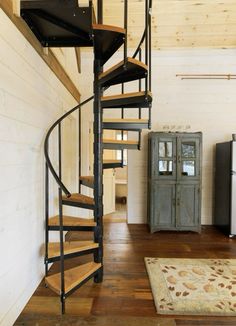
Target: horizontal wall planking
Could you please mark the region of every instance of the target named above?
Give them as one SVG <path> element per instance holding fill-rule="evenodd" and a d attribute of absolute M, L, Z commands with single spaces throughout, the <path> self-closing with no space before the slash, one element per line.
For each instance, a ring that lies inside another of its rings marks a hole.
<path fill-rule="evenodd" d="M 20 144 L 15 142 L 5 141 L 0 140 L 0 166 L 9 165 L 25 165 L 30 164 L 28 165 L 35 163 L 42 154 L 41 149 L 41 143 L 31 145 L 22 143 Z"/>
<path fill-rule="evenodd" d="M 0 100 L 1 105 L 0 106 L 0 116 L 13 119 L 28 125 L 45 130 L 45 126 L 49 123 L 54 121 L 58 115 L 54 114 L 50 111 L 46 111 L 44 107 L 39 108 L 37 107 L 33 108 L 32 104 L 26 102 L 24 99 L 15 97 L 13 93 L 11 95 L 7 92 L 0 89 L 0 98 L 3 97 L 3 101 Z"/>
<path fill-rule="evenodd" d="M 25 268 L 18 271 L 17 278 L 15 272 L 15 267 L 17 266 L 15 263 L 14 268 L 12 268 L 5 274 L 1 277 L 0 286 L 0 290 L 2 294 L 6 283 L 10 282 L 12 290 L 7 291 L 4 297 L 4 305 L 2 304 L 0 306 L 0 315 L 3 319 L 5 316 L 4 306 L 5 304 L 10 307 L 14 301 L 15 309 L 18 302 L 15 302 L 15 295 L 17 295 L 17 299 L 25 294 L 20 291 L 22 287 L 27 290 L 32 284 L 32 275 L 35 275 L 35 269 L 37 268 L 41 275 L 40 279 L 34 279 L 35 283 L 33 288 L 35 289 L 43 276 L 43 261 L 39 268 L 37 262 L 38 256 L 33 257 L 33 255 L 30 255 L 32 260 L 28 261 L 28 255 L 24 255 L 24 252 L 20 252 L 22 253 L 15 258 L 18 265 L 22 264 Z M 31 247 L 29 244 L 27 250 L 31 253 Z M 31 274 L 27 272 L 25 272 L 31 270 Z M 33 239 L 30 240 L 33 241 Z M 20 314 L 20 309 L 19 312 Z"/>
<path fill-rule="evenodd" d="M 154 1 L 152 13 L 152 36 L 154 49 L 165 48 L 219 48 L 225 47 L 228 48 L 235 47 L 235 35 L 236 25 L 235 21 L 236 13 L 236 5 L 235 1 L 220 1 L 210 0 L 198 1 L 190 0 L 186 1 L 180 0 L 168 1 Z M 128 32 L 129 38 L 129 46 L 134 47 L 137 45 L 142 33 L 144 26 L 144 2 L 129 2 L 129 28 Z M 123 17 L 123 5 L 122 1 L 113 1 L 108 5 L 104 5 L 105 9 L 104 20 L 108 23 L 123 25 L 123 21 L 116 17 Z M 185 37 L 181 37 L 183 34 Z"/>
<path fill-rule="evenodd" d="M 49 50 L 47 55 L 45 55 L 42 47 L 25 23 L 21 18 L 16 17 L 13 13 L 13 6 L 11 0 L 5 0 L 0 3 L 0 7 L 5 13 L 17 28 L 24 36 L 27 40 L 33 47 L 45 62 L 55 74 L 67 89 L 78 102 L 80 101 L 80 94 L 78 90 L 64 69 L 56 58 L 56 57 L 50 49 Z"/>
<path fill-rule="evenodd" d="M 18 143 L 23 144 L 34 145 L 38 145 L 42 144 L 42 139 L 44 138 L 45 134 L 45 130 L 31 126 L 28 125 L 21 122 L 15 121 L 14 125 L 11 119 L 5 117 L 1 117 L 2 126 L 0 130 L 0 140 L 2 141 Z"/>
<path fill-rule="evenodd" d="M 18 221 L 17 217 L 20 211 L 24 211 L 28 207 L 37 207 L 37 211 L 43 212 L 42 202 L 43 200 L 43 190 L 44 188 L 42 182 L 40 183 L 33 183 L 29 185 L 24 185 L 20 187 L 7 191 L 1 193 L 1 206 L 0 219 L 5 218 L 9 218 L 10 216 L 14 219 Z M 41 201 L 37 200 L 41 198 Z M 41 219 L 43 221 L 43 215 Z M 26 220 L 27 222 L 27 215 Z M 11 205 L 8 204 L 11 203 Z"/>
<path fill-rule="evenodd" d="M 22 77 L 16 74 L 0 61 L 0 71 L 1 75 L 0 84 L 0 89 L 7 90 L 10 94 L 14 88 L 14 95 L 19 98 L 27 102 L 32 105 L 33 102 L 38 107 L 44 108 L 45 110 L 53 105 L 55 108 L 55 113 L 61 105 L 60 96 L 56 96 L 52 103 L 52 97 L 50 100 L 48 97 L 42 96 L 36 91 L 38 90 L 27 83 Z M 23 95 L 27 92 L 27 96 Z"/>
<path fill-rule="evenodd" d="M 32 162 L 32 164 L 30 165 L 18 165 L 17 168 L 13 165 L 6 166 L 0 166 L 2 177 L 1 176 L 0 193 L 1 193 L 5 191 L 9 191 L 21 187 L 32 185 L 38 183 L 42 180 L 43 171 L 43 167 L 40 165 L 36 165 L 37 162 Z M 41 156 L 41 160 L 43 163 L 43 159 Z"/>
<path fill-rule="evenodd" d="M 2 69 L 12 75 L 13 74 L 18 77 L 18 80 L 22 81 L 23 79 L 24 84 L 27 84 L 28 89 L 32 89 L 34 92 L 34 97 L 42 98 L 49 101 L 55 100 L 54 104 L 58 106 L 58 91 L 57 93 L 56 88 L 60 84 L 63 92 L 63 87 L 56 77 L 54 80 L 48 78 L 50 70 L 48 68 L 45 64 L 35 63 L 38 62 L 38 56 L 31 51 L 31 52 L 26 51 L 27 45 L 23 48 L 23 52 L 20 52 L 20 48 L 18 49 L 11 46 L 6 40 L 2 38 L 2 34 L 0 32 L 0 45 L 2 50 L 0 54 L 0 61 L 2 65 Z M 14 44 L 14 31 L 12 31 L 13 34 L 10 42 Z M 22 70 L 20 69 L 24 69 L 24 74 L 18 74 L 17 72 Z M 54 89 L 55 89 L 54 96 L 51 96 Z M 5 85 L 5 81 L 1 84 Z M 29 98 L 31 94 L 29 91 Z"/>

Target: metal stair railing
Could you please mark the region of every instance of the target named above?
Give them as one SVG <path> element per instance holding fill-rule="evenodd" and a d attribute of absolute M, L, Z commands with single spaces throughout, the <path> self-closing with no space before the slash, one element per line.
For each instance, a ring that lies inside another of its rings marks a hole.
<path fill-rule="evenodd" d="M 94 99 L 94 96 L 91 96 L 84 101 L 73 108 L 60 117 L 49 129 L 46 136 L 44 144 L 44 152 L 46 163 L 46 175 L 48 170 L 50 171 L 58 185 L 68 198 L 72 195 L 62 181 L 58 174 L 54 168 L 49 155 L 49 142 L 50 136 L 52 132 L 57 126 L 61 122 L 68 116 L 77 110 L 79 110 L 86 104 Z M 133 54 L 132 58 L 136 58 L 138 54 L 142 51 L 142 46 L 146 38 L 149 37 L 149 43 L 146 42 L 145 52 L 148 59 L 149 69 L 149 75 L 148 90 L 151 90 L 151 20 L 152 0 L 146 0 L 146 15 L 148 19 L 146 17 L 146 23 L 144 31 L 137 48 Z M 81 130 L 81 114 L 80 117 L 80 126 L 79 130 Z M 102 5 L 99 8 L 99 11 L 102 12 Z M 126 18 L 128 22 L 128 14 L 126 14 Z M 125 6 L 128 10 L 128 7 L 125 3 Z M 108 89 L 110 87 L 106 87 L 104 90 Z M 127 22 L 126 24 L 127 28 L 128 26 Z M 139 117 L 140 116 L 140 110 L 139 112 Z M 127 0 L 125 0 L 126 4 Z M 102 0 L 100 3 L 102 4 Z M 126 51 L 123 52 L 127 53 Z M 149 119 L 150 121 L 150 114 Z M 81 152 L 81 145 L 80 150 Z M 127 48 L 127 42 L 126 45 Z"/>
<path fill-rule="evenodd" d="M 79 174 L 81 174 L 81 129 L 82 125 L 81 118 L 81 108 L 96 97 L 93 95 L 64 114 L 52 124 L 46 135 L 44 145 L 44 152 L 46 164 L 45 169 L 45 215 L 46 219 L 45 236 L 46 247 L 45 250 L 45 274 L 48 275 L 48 265 L 47 258 L 48 260 L 49 224 L 48 226 L 49 218 L 49 171 L 50 171 L 58 185 L 59 205 L 60 247 L 60 252 L 61 260 L 60 258 L 61 274 L 61 292 L 62 314 L 65 310 L 64 261 L 63 227 L 63 216 L 62 193 L 63 193 L 68 197 L 72 196 L 70 192 L 62 181 L 62 153 L 61 130 L 61 123 L 64 119 L 77 110 L 79 110 Z M 145 40 L 145 63 L 149 65 L 149 80 L 147 75 L 145 79 L 145 88 L 146 96 L 151 87 L 151 16 L 152 0 L 145 0 L 146 9 L 145 24 L 145 29 L 136 51 L 134 52 L 133 59 L 139 54 L 139 58 L 141 58 L 141 48 Z M 49 141 L 52 133 L 57 126 L 58 128 L 58 152 L 59 172 L 57 172 L 52 163 L 49 153 Z M 126 34 L 124 42 L 124 64 L 127 64 L 127 39 L 128 17 L 128 0 L 125 0 L 124 5 L 124 21 L 126 29 Z M 98 23 L 102 23 L 103 1 L 100 0 L 98 7 Z M 151 106 L 149 103 L 149 126 L 150 128 L 151 110 Z M 124 118 L 124 108 L 122 108 L 122 118 Z M 141 108 L 139 108 L 139 118 L 141 118 Z M 141 81 L 139 81 L 139 89 L 141 89 Z M 122 166 L 123 164 L 124 156 L 122 153 Z M 122 90 L 124 93 L 124 85 L 122 85 Z M 140 133 L 139 134 L 139 140 L 141 140 Z M 102 90 L 105 90 L 110 87 L 107 87 Z M 80 184 L 79 186 L 79 192 L 80 190 Z M 123 139 L 123 132 L 122 137 Z M 91 0 L 90 1 L 91 6 Z"/>

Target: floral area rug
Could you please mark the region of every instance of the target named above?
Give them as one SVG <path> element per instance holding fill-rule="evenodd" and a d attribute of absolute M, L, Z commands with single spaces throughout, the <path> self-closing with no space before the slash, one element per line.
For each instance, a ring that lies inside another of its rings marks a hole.
<path fill-rule="evenodd" d="M 179 259 L 157 258 L 145 258 L 146 267 L 149 277 L 153 295 L 158 314 L 194 315 L 230 316 L 236 316 L 236 259 Z"/>

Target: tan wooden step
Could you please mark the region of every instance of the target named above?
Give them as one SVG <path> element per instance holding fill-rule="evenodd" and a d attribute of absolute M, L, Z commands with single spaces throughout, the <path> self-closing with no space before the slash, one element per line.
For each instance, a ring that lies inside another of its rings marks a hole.
<path fill-rule="evenodd" d="M 119 94 L 108 96 L 104 96 L 101 98 L 101 102 L 102 108 L 107 109 L 111 108 L 115 109 L 124 107 L 125 108 L 145 108 L 150 106 L 152 101 L 152 95 L 150 91 L 146 94 L 147 93 L 143 91 L 141 92 L 135 92 L 131 93 Z"/>
<path fill-rule="evenodd" d="M 63 226 L 66 227 L 92 227 L 96 226 L 96 223 L 94 221 L 94 219 L 89 219 L 77 217 L 67 216 L 63 216 Z M 52 217 L 49 220 L 49 226 L 55 227 L 59 227 L 59 215 Z"/>
<path fill-rule="evenodd" d="M 120 160 L 103 160 L 103 169 L 120 168 L 122 167 L 122 161 Z"/>
<path fill-rule="evenodd" d="M 124 140 L 108 139 L 103 139 L 103 143 L 105 144 L 109 143 L 118 144 L 133 145 L 138 145 L 138 141 L 130 140 Z"/>
<path fill-rule="evenodd" d="M 141 123 L 145 124 L 148 123 L 148 119 L 119 119 L 113 118 L 115 119 L 110 118 L 108 119 L 103 119 L 103 122 L 108 123 L 132 123 L 136 124 L 137 123 Z"/>
<path fill-rule="evenodd" d="M 122 99 L 136 97 L 141 97 L 145 95 L 145 92 L 143 91 L 141 92 L 135 92 L 122 94 L 118 94 L 109 96 L 104 96 L 100 99 L 103 101 L 109 101 L 111 100 Z M 147 95 L 152 96 L 152 93 L 150 92 L 147 93 L 149 94 Z"/>
<path fill-rule="evenodd" d="M 106 25 L 100 24 L 93 24 L 92 26 L 94 38 L 93 37 L 94 43 L 94 49 L 95 57 L 96 59 L 100 59 L 102 64 L 104 64 L 120 47 L 124 42 L 125 33 L 125 29 L 115 26 Z"/>
<path fill-rule="evenodd" d="M 115 118 L 113 119 L 103 119 L 103 129 L 110 130 L 121 130 L 130 131 L 134 130 L 135 131 L 144 129 L 148 129 L 149 125 L 149 120 L 147 119 L 129 119 L 131 118 L 123 119 L 119 119 Z"/>
<path fill-rule="evenodd" d="M 102 265 L 100 263 L 90 262 L 85 264 L 65 271 L 64 277 L 65 283 L 65 294 L 77 286 L 92 274 L 98 270 Z M 59 273 L 52 275 L 45 278 L 45 282 L 48 287 L 52 290 L 59 295 L 61 294 L 61 275 L 62 274 Z"/>
<path fill-rule="evenodd" d="M 80 178 L 79 178 L 82 185 L 92 188 L 94 187 L 94 177 L 92 176 L 80 176 Z"/>
<path fill-rule="evenodd" d="M 118 164 L 122 162 L 119 160 L 103 160 L 103 163 L 106 164 Z"/>
<path fill-rule="evenodd" d="M 131 149 L 139 149 L 139 142 L 134 140 L 125 140 L 107 139 L 103 139 L 103 148 L 105 149 L 114 150 Z"/>
<path fill-rule="evenodd" d="M 64 255 L 66 255 L 78 252 L 85 251 L 91 249 L 98 248 L 98 243 L 94 243 L 93 241 L 73 241 L 71 242 L 64 242 Z M 48 258 L 56 257 L 60 256 L 60 243 L 58 242 L 48 243 Z"/>
<path fill-rule="evenodd" d="M 72 193 L 70 197 L 63 196 L 62 199 L 62 203 L 65 205 L 79 207 L 83 208 L 94 209 L 94 199 L 91 197 L 80 194 L 74 193 L 73 195 Z"/>
<path fill-rule="evenodd" d="M 123 82 L 127 82 L 144 78 L 146 75 L 149 67 L 142 62 L 133 58 L 128 57 L 126 62 L 123 60 L 117 64 L 113 66 L 104 72 L 99 75 L 99 80 L 104 87 L 119 84 Z"/>

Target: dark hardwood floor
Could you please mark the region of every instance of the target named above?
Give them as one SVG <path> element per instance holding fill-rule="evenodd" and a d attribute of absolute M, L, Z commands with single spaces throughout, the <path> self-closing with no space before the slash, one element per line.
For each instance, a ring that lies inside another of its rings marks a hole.
<path fill-rule="evenodd" d="M 146 225 L 128 225 L 124 223 L 110 223 L 105 223 L 104 240 L 104 283 L 95 285 L 92 280 L 74 293 L 66 302 L 66 315 L 60 316 L 60 310 L 59 299 L 53 292 L 46 288 L 42 282 L 14 325 L 54 326 L 58 325 L 99 326 L 153 326 L 173 326 L 216 325 L 214 326 L 236 325 L 236 317 L 171 316 L 165 316 L 157 315 L 155 308 L 147 275 L 144 264 L 144 257 L 203 258 L 236 258 L 236 239 L 230 239 L 221 233 L 213 227 L 203 227 L 201 235 L 189 232 L 165 232 L 150 234 Z M 79 257 L 66 263 L 67 267 L 73 266 L 80 262 L 87 262 L 92 257 Z M 86 239 L 92 236 L 87 233 L 71 233 L 69 239 Z M 55 272 L 59 268 L 55 263 L 50 271 Z"/>

